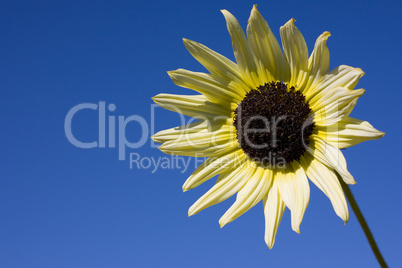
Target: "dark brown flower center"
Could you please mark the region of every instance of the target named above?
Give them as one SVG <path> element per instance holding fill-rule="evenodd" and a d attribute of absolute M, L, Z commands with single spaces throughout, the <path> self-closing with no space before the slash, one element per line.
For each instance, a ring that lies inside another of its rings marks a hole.
<path fill-rule="evenodd" d="M 309 117 L 311 110 L 302 93 L 293 87 L 288 89 L 286 84 L 279 82 L 271 82 L 252 90 L 248 92 L 235 111 L 234 124 L 237 130 L 237 138 L 240 146 L 249 157 L 265 166 L 276 167 L 283 167 L 284 165 L 300 158 L 305 152 L 309 143 L 309 138 L 313 131 L 315 126 L 311 116 Z"/>

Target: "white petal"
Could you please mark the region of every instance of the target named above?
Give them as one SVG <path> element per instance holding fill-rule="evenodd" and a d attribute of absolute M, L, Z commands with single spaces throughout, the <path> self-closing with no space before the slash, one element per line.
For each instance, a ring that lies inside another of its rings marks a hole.
<path fill-rule="evenodd" d="M 343 87 L 339 87 L 329 91 L 324 91 L 319 93 L 312 98 L 310 102 L 310 107 L 314 112 L 314 121 L 316 125 L 321 126 L 326 126 L 334 124 L 341 120 L 349 115 L 355 106 L 358 99 L 360 97 L 365 93 L 364 89 L 351 90 L 347 88 Z"/>
<path fill-rule="evenodd" d="M 220 174 L 218 179 L 215 185 L 206 193 L 193 204 L 190 208 L 188 212 L 189 216 L 194 215 L 204 209 L 216 204 L 224 201 L 229 198 L 240 190 L 247 182 L 249 177 L 252 176 L 255 170 L 254 167 L 250 167 L 249 162 L 245 162 L 237 168 L 235 170 L 231 170 L 224 173 Z"/>
<path fill-rule="evenodd" d="M 305 211 L 309 202 L 310 190 L 307 178 L 304 170 L 297 161 L 293 161 L 290 166 L 289 163 L 285 170 L 280 170 L 277 174 L 276 180 L 278 184 L 278 188 L 282 198 L 286 205 L 291 211 L 291 216 L 292 228 L 295 232 L 300 233 L 299 227 L 302 220 Z"/>
<path fill-rule="evenodd" d="M 194 188 L 213 177 L 219 174 L 224 172 L 229 169 L 234 169 L 243 162 L 246 156 L 241 149 L 237 149 L 232 152 L 223 154 L 219 156 L 210 157 L 199 166 L 197 168 L 192 174 L 186 181 L 183 186 L 183 191 L 186 191 L 190 189 Z"/>
<path fill-rule="evenodd" d="M 250 45 L 254 54 L 261 78 L 266 83 L 273 81 L 285 81 L 281 76 L 284 74 L 284 70 L 285 65 L 282 51 L 277 40 L 266 21 L 257 10 L 256 5 L 254 5 L 248 22 L 247 31 L 247 35 Z"/>
<path fill-rule="evenodd" d="M 324 76 L 328 73 L 329 69 L 330 56 L 328 48 L 326 44 L 327 40 L 330 35 L 330 32 L 325 32 L 319 36 L 316 41 L 314 49 L 310 57 L 308 62 L 309 76 L 307 83 L 303 92 L 310 90 L 310 88 L 315 88 L 318 82 L 322 80 Z"/>
<path fill-rule="evenodd" d="M 259 202 L 267 193 L 272 183 L 272 171 L 261 167 L 256 167 L 256 171 L 248 180 L 245 186 L 241 189 L 237 195 L 237 198 L 235 202 L 221 218 L 219 221 L 221 227 L 231 222 L 243 214 Z"/>
<path fill-rule="evenodd" d="M 338 87 L 345 87 L 351 90 L 354 89 L 360 79 L 365 73 L 359 68 L 355 68 L 345 65 L 341 65 L 336 68 L 322 78 L 316 86 L 310 87 L 308 91 L 304 92 L 307 101 L 309 101 L 314 95 L 323 91 L 330 91 Z"/>
<path fill-rule="evenodd" d="M 377 130 L 368 122 L 357 119 L 350 117 L 346 117 L 339 121 L 339 122 L 329 126 L 317 126 L 318 134 L 321 137 L 327 142 L 331 144 L 336 147 L 341 149 L 350 147 L 365 141 L 378 139 L 384 136 L 385 133 Z"/>
<path fill-rule="evenodd" d="M 271 249 L 274 245 L 277 232 L 280 223 L 286 207 L 280 195 L 277 184 L 276 178 L 274 176 L 273 184 L 268 193 L 263 199 L 265 220 L 265 241 L 269 248 Z"/>
<path fill-rule="evenodd" d="M 152 98 L 154 102 L 163 108 L 182 114 L 200 119 L 207 119 L 219 117 L 220 118 L 231 118 L 231 110 L 227 108 L 211 102 L 205 96 L 201 95 L 186 95 L 164 94 L 159 94 Z"/>
<path fill-rule="evenodd" d="M 173 81 L 176 85 L 194 90 L 202 94 L 212 101 L 216 103 L 232 103 L 230 102 L 238 103 L 243 99 L 244 95 L 242 92 L 238 93 L 237 90 L 229 87 L 229 80 L 218 77 L 212 75 L 199 72 L 194 72 L 182 69 L 177 69 L 179 70 L 167 72 Z"/>
<path fill-rule="evenodd" d="M 244 78 L 245 82 L 253 88 L 255 88 L 261 85 L 261 81 L 259 81 L 257 69 L 255 62 L 254 56 L 251 49 L 247 39 L 239 23 L 235 17 L 231 13 L 226 10 L 221 10 L 226 20 L 227 28 L 232 40 L 232 44 L 235 58 L 241 72 Z"/>
<path fill-rule="evenodd" d="M 303 36 L 294 24 L 295 19 L 290 19 L 285 25 L 280 28 L 280 32 L 284 54 L 290 67 L 291 75 L 289 82 L 290 86 L 294 86 L 297 88 L 302 89 L 305 82 L 308 76 L 308 51 L 306 43 Z"/>
<path fill-rule="evenodd" d="M 309 179 L 329 198 L 336 213 L 345 223 L 349 220 L 349 215 L 347 203 L 340 183 L 335 173 L 326 166 L 319 161 L 307 154 L 301 158 L 301 163 L 306 172 Z"/>
<path fill-rule="evenodd" d="M 340 174 L 346 184 L 354 184 L 356 183 L 353 177 L 347 169 L 347 164 L 345 159 L 341 151 L 337 148 L 330 144 L 326 142 L 320 137 L 315 134 L 311 135 L 312 141 L 309 148 L 307 150 L 313 157 L 317 159 L 322 163 L 333 169 Z"/>

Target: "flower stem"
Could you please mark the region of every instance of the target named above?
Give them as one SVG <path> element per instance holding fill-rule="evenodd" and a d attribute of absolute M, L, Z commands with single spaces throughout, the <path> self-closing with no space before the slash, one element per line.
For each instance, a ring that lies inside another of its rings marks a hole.
<path fill-rule="evenodd" d="M 365 234 L 368 241 L 377 260 L 382 268 L 386 268 L 388 267 L 377 245 L 364 217 L 363 216 L 359 207 L 358 206 L 356 201 L 348 185 L 340 178 L 339 179 L 341 184 L 349 203 L 353 210 Z"/>

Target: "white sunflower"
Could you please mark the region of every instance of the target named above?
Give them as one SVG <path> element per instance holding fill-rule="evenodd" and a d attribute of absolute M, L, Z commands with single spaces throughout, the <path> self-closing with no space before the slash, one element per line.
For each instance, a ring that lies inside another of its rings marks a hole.
<path fill-rule="evenodd" d="M 192 173 L 184 184 L 183 191 L 189 190 L 218 175 L 215 185 L 189 208 L 189 215 L 193 215 L 208 207 L 223 201 L 237 193 L 236 200 L 219 221 L 221 227 L 234 220 L 259 202 L 263 201 L 265 218 L 265 241 L 270 249 L 274 244 L 277 230 L 286 207 L 291 211 L 291 226 L 297 233 L 309 201 L 310 189 L 308 179 L 328 196 L 337 215 L 346 223 L 349 217 L 347 203 L 338 177 L 348 184 L 354 184 L 355 180 L 348 170 L 344 156 L 340 150 L 367 140 L 377 139 L 385 135 L 366 122 L 349 116 L 359 97 L 364 94 L 365 89 L 353 89 L 364 74 L 361 69 L 342 65 L 329 72 L 329 53 L 326 42 L 331 33 L 325 32 L 319 36 L 309 58 L 306 41 L 294 24 L 294 19 L 289 20 L 280 30 L 283 51 L 267 23 L 254 5 L 248 23 L 246 36 L 235 17 L 226 10 L 222 10 L 232 42 L 236 63 L 197 42 L 184 39 L 184 44 L 189 51 L 210 73 L 195 72 L 179 69 L 168 73 L 176 85 L 197 91 L 200 95 L 185 95 L 159 94 L 152 99 L 161 107 L 198 119 L 186 125 L 162 131 L 152 137 L 156 142 L 164 143 L 158 148 L 168 154 L 209 158 Z"/>

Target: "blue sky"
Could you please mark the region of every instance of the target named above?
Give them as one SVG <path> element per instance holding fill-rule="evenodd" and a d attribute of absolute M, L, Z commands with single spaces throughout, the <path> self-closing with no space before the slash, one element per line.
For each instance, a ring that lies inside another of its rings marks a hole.
<path fill-rule="evenodd" d="M 312 184 L 310 203 L 301 226 L 301 235 L 291 231 L 289 210 L 285 211 L 274 248 L 270 251 L 264 243 L 264 217 L 261 203 L 235 221 L 220 229 L 217 221 L 233 202 L 235 197 L 189 218 L 186 213 L 192 203 L 213 185 L 213 180 L 183 194 L 181 186 L 194 169 L 195 161 L 184 158 L 169 160 L 175 167 L 158 168 L 154 173 L 152 161 L 166 157 L 147 140 L 138 148 L 126 148 L 125 160 L 119 159 L 118 141 L 125 135 L 127 141 L 140 143 L 143 129 L 153 126 L 156 131 L 180 125 L 180 116 L 153 106 L 151 97 L 159 93 L 192 94 L 187 90 L 175 86 L 165 72 L 176 68 L 204 71 L 203 67 L 187 52 L 182 42 L 183 37 L 198 41 L 233 60 L 233 52 L 221 9 L 229 9 L 245 29 L 252 5 L 256 4 L 278 39 L 280 26 L 293 17 L 304 36 L 311 52 L 316 38 L 325 30 L 332 34 L 328 42 L 331 55 L 331 68 L 344 64 L 362 68 L 366 74 L 357 86 L 366 89 L 366 94 L 361 98 L 351 116 L 368 121 L 387 135 L 380 140 L 363 143 L 345 151 L 348 167 L 358 183 L 351 188 L 390 267 L 401 267 L 402 232 L 401 195 L 402 182 L 400 173 L 401 121 L 400 49 L 401 45 L 400 26 L 401 3 L 394 1 L 237 1 L 65 1 L 1 1 L 0 6 L 0 60 L 1 64 L 0 133 L 0 267 L 379 267 L 353 214 L 346 226 L 335 214 L 328 199 Z M 133 119 L 121 134 L 116 128 L 116 147 L 110 145 L 107 134 L 104 148 L 99 148 L 99 108 L 105 104 L 105 120 Z M 98 142 L 98 147 L 85 149 L 74 146 L 66 137 L 64 126 L 68 112 L 81 103 L 98 108 L 80 110 L 72 120 L 72 130 L 75 137 L 82 142 Z M 129 155 L 143 159 L 143 168 L 130 164 Z M 137 121 L 141 117 L 146 121 L 145 125 Z M 183 161 L 190 165 L 184 170 Z"/>

